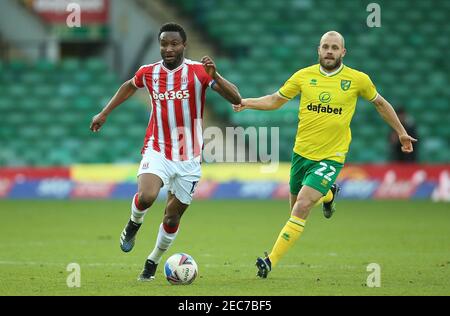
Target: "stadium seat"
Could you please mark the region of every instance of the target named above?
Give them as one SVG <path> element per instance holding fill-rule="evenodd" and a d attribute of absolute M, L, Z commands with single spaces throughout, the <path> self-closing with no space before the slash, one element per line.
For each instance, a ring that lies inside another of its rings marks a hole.
<path fill-rule="evenodd" d="M 4 64 L 0 76 L 0 97 L 0 136 L 3 149 L 0 152 L 0 164 L 11 166 L 36 166 L 69 165 L 73 163 L 104 163 L 117 161 L 126 162 L 136 162 L 136 158 L 130 159 L 132 150 L 139 154 L 148 118 L 146 108 L 140 98 L 133 98 L 113 116 L 108 121 L 100 134 L 90 133 L 89 126 L 92 118 L 109 99 L 119 85 L 117 75 L 109 71 L 105 63 L 97 58 L 84 61 L 76 59 L 67 59 L 57 64 L 41 59 L 35 63 L 27 63 L 19 60 Z M 24 155 L 23 148 L 31 148 Z"/>
<path fill-rule="evenodd" d="M 319 37 L 328 29 L 336 29 L 345 35 L 348 52 L 345 61 L 346 65 L 368 73 L 380 92 L 397 108 L 402 105 L 418 125 L 419 138 L 432 139 L 427 142 L 421 140 L 420 161 L 441 162 L 450 155 L 448 147 L 449 131 L 448 101 L 450 97 L 448 75 L 442 65 L 442 55 L 448 48 L 448 34 L 450 26 L 447 22 L 450 1 L 384 0 L 377 1 L 382 8 L 382 27 L 369 29 L 361 22 L 367 18 L 366 3 L 356 1 L 290 0 L 282 1 L 260 0 L 233 1 L 227 0 L 167 0 L 176 9 L 192 17 L 193 22 L 220 51 L 220 57 L 214 58 L 221 73 L 238 86 L 243 97 L 257 97 L 275 92 L 298 69 L 317 62 L 316 49 Z M 122 138 L 126 138 L 130 148 L 141 148 L 145 128 L 148 122 L 148 111 L 139 98 L 131 100 L 109 119 L 102 132 L 93 136 L 88 129 L 92 117 L 105 104 L 120 85 L 120 81 L 100 58 L 84 59 L 69 58 L 56 64 L 45 59 L 32 63 L 21 60 L 0 63 L 0 136 L 9 137 L 17 127 L 27 125 L 18 135 L 17 143 L 33 146 L 38 154 L 34 157 L 23 157 L 17 160 L 19 154 L 15 148 L 0 156 L 0 163 L 12 164 L 29 161 L 34 164 L 54 162 L 61 164 L 73 161 L 94 162 L 125 161 L 135 156 L 127 150 Z M 289 161 L 298 120 L 298 97 L 279 110 L 265 113 L 253 111 L 234 113 L 230 105 L 215 93 L 207 92 L 207 109 L 211 109 L 214 118 L 225 124 L 230 123 L 241 126 L 280 126 L 280 156 Z M 388 128 L 370 102 L 359 100 L 352 125 L 353 141 L 348 161 L 365 162 L 390 159 L 386 147 Z M 61 147 L 61 151 L 48 158 L 42 153 L 48 150 L 48 144 L 57 144 Z M 44 144 L 28 141 L 39 131 L 49 140 Z M 72 145 L 62 145 L 64 137 L 73 139 Z M 84 147 L 82 151 L 75 150 L 73 143 Z M 92 139 L 108 141 L 90 144 Z M 374 144 L 372 150 L 367 149 L 366 143 Z M 438 151 L 438 146 L 448 149 Z"/>
<path fill-rule="evenodd" d="M 228 54 L 229 63 L 236 66 L 226 68 L 226 76 L 236 80 L 243 96 L 254 97 L 270 93 L 277 89 L 299 68 L 316 61 L 315 49 L 319 36 L 329 29 L 339 29 L 345 34 L 348 51 L 346 64 L 369 74 L 380 92 L 395 104 L 403 105 L 426 131 L 437 124 L 446 126 L 447 118 L 437 114 L 425 114 L 425 112 L 442 113 L 448 106 L 448 94 L 443 96 L 441 87 L 449 84 L 448 75 L 438 71 L 430 74 L 429 69 L 439 62 L 442 50 L 448 48 L 448 39 L 443 31 L 448 5 L 447 1 L 437 2 L 415 1 L 413 6 L 406 0 L 376 2 L 383 6 L 382 19 L 383 27 L 368 30 L 360 23 L 347 23 L 355 19 L 365 20 L 367 16 L 366 5 L 356 1 L 331 2 L 327 1 L 259 1 L 253 0 L 237 2 L 200 0 L 186 4 L 184 0 L 169 0 L 182 11 L 196 10 L 196 21 L 201 21 L 200 27 L 212 37 L 218 46 L 224 48 L 223 54 Z M 354 142 L 360 136 L 365 141 L 375 141 L 379 127 L 385 125 L 371 105 L 361 99 L 353 126 Z M 370 162 L 382 156 L 381 160 L 389 159 L 383 137 L 383 141 L 375 143 L 376 153 L 365 150 L 365 146 L 353 145 L 352 156 L 359 162 Z M 233 124 L 247 126 L 268 124 L 262 116 L 241 113 L 228 115 Z M 269 125 L 280 126 L 281 130 L 296 127 L 296 115 L 272 112 Z M 212 107 L 220 117 L 228 112 L 214 103 L 221 103 L 220 98 L 211 98 Z M 252 13 L 243 33 L 241 21 L 248 16 Z M 411 25 L 421 24 L 421 28 L 411 34 Z M 422 51 L 420 59 L 415 58 L 415 51 Z M 448 133 L 441 131 L 436 137 L 444 137 Z M 289 107 L 298 107 L 298 101 L 294 101 Z M 226 57 L 222 56 L 220 62 L 225 64 Z M 383 126 L 382 133 L 387 135 L 387 130 Z M 428 157 L 426 161 L 433 161 L 434 157 Z M 396 58 L 392 58 L 392 52 L 396 52 Z M 237 22 L 230 25 L 229 20 Z M 410 92 L 415 91 L 413 99 Z M 278 18 L 282 12 L 283 19 Z"/>
<path fill-rule="evenodd" d="M 38 72 L 43 73 L 49 73 L 54 72 L 56 67 L 55 64 L 47 60 L 38 60 L 35 65 L 35 68 Z"/>

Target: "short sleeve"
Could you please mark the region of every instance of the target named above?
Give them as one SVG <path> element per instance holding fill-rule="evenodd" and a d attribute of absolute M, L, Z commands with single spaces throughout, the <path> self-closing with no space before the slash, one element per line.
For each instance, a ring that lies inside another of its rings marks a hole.
<path fill-rule="evenodd" d="M 279 95 L 287 99 L 292 99 L 298 95 L 301 91 L 301 75 L 300 71 L 298 71 L 288 79 L 285 83 L 278 91 Z"/>
<path fill-rule="evenodd" d="M 360 81 L 359 86 L 360 84 L 359 91 L 358 90 L 359 96 L 360 96 L 367 100 L 371 102 L 374 101 L 378 94 L 378 93 L 375 86 L 368 75 L 363 73 L 361 73 Z"/>
<path fill-rule="evenodd" d="M 146 69 L 143 65 L 136 73 L 134 77 L 133 78 L 133 84 L 138 88 L 142 88 L 144 87 L 144 83 L 143 80 Z"/>
<path fill-rule="evenodd" d="M 211 87 L 213 86 L 215 82 L 214 79 L 209 76 L 205 70 L 203 66 L 204 65 L 198 64 L 200 65 L 195 65 L 196 73 L 198 78 L 202 84 L 202 86 L 207 86 Z"/>

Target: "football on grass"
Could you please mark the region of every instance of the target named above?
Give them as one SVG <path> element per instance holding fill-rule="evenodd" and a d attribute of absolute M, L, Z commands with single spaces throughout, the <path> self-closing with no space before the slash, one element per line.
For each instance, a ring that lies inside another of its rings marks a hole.
<path fill-rule="evenodd" d="M 166 277 L 169 282 L 174 285 L 186 285 L 190 284 L 194 281 L 198 274 L 198 268 L 196 263 L 193 258 L 189 255 L 184 253 L 179 253 L 173 255 L 167 259 L 166 263 L 165 261 L 164 272 Z"/>

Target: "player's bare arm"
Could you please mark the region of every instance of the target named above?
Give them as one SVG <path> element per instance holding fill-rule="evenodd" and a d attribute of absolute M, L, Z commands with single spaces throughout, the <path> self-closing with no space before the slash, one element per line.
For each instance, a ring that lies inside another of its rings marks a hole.
<path fill-rule="evenodd" d="M 227 80 L 218 73 L 217 68 L 213 60 L 208 56 L 204 56 L 201 61 L 205 70 L 211 78 L 215 79 L 215 83 L 212 89 L 217 92 L 223 97 L 233 104 L 239 104 L 241 101 L 241 97 L 238 88 L 233 84 Z"/>
<path fill-rule="evenodd" d="M 276 91 L 276 93 L 258 98 L 252 98 L 242 99 L 241 103 L 233 106 L 233 111 L 238 112 L 245 110 L 245 109 L 264 110 L 264 111 L 275 110 L 279 108 L 289 101 L 289 100 L 281 96 Z"/>
<path fill-rule="evenodd" d="M 406 153 L 410 153 L 413 152 L 413 147 L 412 143 L 418 140 L 408 135 L 408 134 L 403 126 L 400 121 L 396 113 L 391 104 L 380 95 L 379 94 L 373 102 L 377 110 L 381 116 L 396 132 L 402 145 L 401 150 Z"/>
<path fill-rule="evenodd" d="M 137 89 L 133 82 L 133 79 L 130 79 L 123 84 L 112 98 L 108 103 L 103 109 L 102 111 L 93 117 L 90 128 L 94 132 L 98 132 L 103 124 L 104 124 L 106 120 L 108 115 L 117 107 L 125 101 L 135 93 Z"/>

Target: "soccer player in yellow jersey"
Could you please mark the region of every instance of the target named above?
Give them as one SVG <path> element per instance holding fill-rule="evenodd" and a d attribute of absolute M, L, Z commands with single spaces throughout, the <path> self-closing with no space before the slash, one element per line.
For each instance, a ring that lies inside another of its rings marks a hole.
<path fill-rule="evenodd" d="M 245 109 L 264 110 L 276 110 L 297 95 L 301 94 L 298 129 L 292 159 L 290 178 L 290 195 L 291 217 L 281 231 L 270 254 L 257 259 L 258 276 L 265 279 L 269 272 L 276 266 L 280 259 L 292 246 L 303 232 L 307 217 L 314 205 L 322 202 L 325 217 L 330 218 L 335 209 L 334 201 L 340 188 L 334 183 L 343 166 L 351 139 L 350 123 L 355 111 L 356 103 L 359 96 L 373 103 L 381 116 L 397 133 L 404 152 L 409 153 L 413 151 L 413 142 L 418 141 L 408 135 L 398 118 L 394 109 L 377 91 L 369 76 L 361 72 L 345 66 L 342 61 L 346 53 L 344 38 L 339 32 L 331 31 L 323 34 L 318 48 L 319 64 L 304 68 L 295 73 L 276 93 L 258 98 L 242 99 L 241 104 L 232 106 L 237 113 Z"/>

